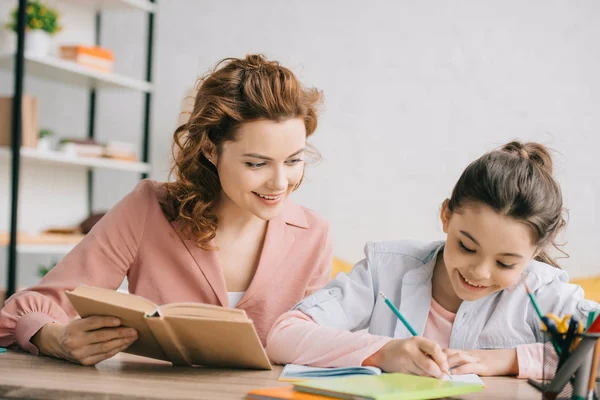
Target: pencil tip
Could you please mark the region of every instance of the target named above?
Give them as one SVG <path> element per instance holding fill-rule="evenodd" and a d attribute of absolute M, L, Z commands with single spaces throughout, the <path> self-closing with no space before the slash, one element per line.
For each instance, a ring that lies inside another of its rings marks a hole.
<path fill-rule="evenodd" d="M 526 282 L 524 282 L 524 285 L 528 294 L 532 293 L 531 292 Z"/>
<path fill-rule="evenodd" d="M 379 295 L 385 298 L 385 296 L 383 292 L 381 291 L 379 291 Z"/>

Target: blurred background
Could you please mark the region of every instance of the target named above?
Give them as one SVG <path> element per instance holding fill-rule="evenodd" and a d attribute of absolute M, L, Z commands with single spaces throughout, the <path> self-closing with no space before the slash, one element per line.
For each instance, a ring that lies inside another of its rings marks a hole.
<path fill-rule="evenodd" d="M 45 231 L 75 228 L 89 216 L 87 181 L 89 164 L 74 164 L 59 157 L 84 157 L 95 151 L 112 152 L 109 164 L 93 164 L 92 212 L 104 212 L 131 190 L 146 169 L 150 178 L 167 181 L 171 160 L 171 140 L 186 98 L 197 79 L 224 57 L 241 57 L 248 53 L 262 53 L 292 69 L 306 85 L 323 89 L 325 100 L 317 132 L 310 141 L 322 154 L 322 161 L 308 167 L 302 188 L 294 194 L 295 201 L 317 211 L 332 223 L 335 255 L 351 264 L 361 259 L 365 241 L 411 238 L 428 241 L 444 238 L 438 216 L 441 204 L 468 163 L 488 151 L 514 138 L 539 141 L 555 150 L 555 169 L 571 217 L 563 238 L 570 257 L 561 263 L 573 278 L 599 274 L 600 170 L 598 163 L 600 108 L 600 1 L 409 1 L 305 0 L 301 2 L 266 0 L 237 1 L 163 0 L 153 4 L 145 0 L 43 0 L 42 5 L 57 12 L 60 30 L 49 36 L 47 48 L 26 64 L 25 93 L 35 99 L 26 109 L 37 109 L 39 130 L 49 131 L 49 148 L 40 137 L 22 161 L 19 206 L 19 232 L 33 239 L 19 247 L 18 287 L 37 283 L 42 269 L 60 259 L 73 243 L 39 242 Z M 17 1 L 0 0 L 0 96 L 11 97 L 14 88 L 13 59 L 16 38 L 8 26 Z M 0 149 L 0 232 L 9 231 L 10 201 L 10 148 L 4 143 Z M 65 75 L 71 71 L 65 61 L 99 72 L 74 71 L 76 75 L 117 86 L 96 89 L 94 143 L 85 143 L 89 130 L 90 86 Z M 145 82 L 149 11 L 154 12 L 152 84 Z M 151 92 L 148 163 L 142 161 L 145 92 Z M 0 287 L 6 275 L 6 241 L 0 249 Z M 91 48 L 98 36 L 101 49 Z"/>

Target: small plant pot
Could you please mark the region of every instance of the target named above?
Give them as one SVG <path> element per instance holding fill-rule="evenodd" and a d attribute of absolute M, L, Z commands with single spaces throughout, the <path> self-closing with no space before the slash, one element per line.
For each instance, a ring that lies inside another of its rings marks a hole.
<path fill-rule="evenodd" d="M 45 31 L 37 29 L 39 30 L 32 30 L 27 32 L 25 38 L 25 52 L 29 55 L 39 57 L 43 57 L 47 56 L 50 52 L 52 41 L 51 36 Z"/>

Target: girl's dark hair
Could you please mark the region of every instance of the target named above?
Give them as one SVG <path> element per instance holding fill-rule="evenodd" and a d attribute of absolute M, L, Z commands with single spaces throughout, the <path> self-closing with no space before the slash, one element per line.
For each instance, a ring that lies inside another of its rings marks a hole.
<path fill-rule="evenodd" d="M 317 111 L 322 95 L 318 89 L 304 88 L 292 71 L 282 66 L 276 61 L 267 60 L 263 55 L 255 54 L 240 58 L 228 58 L 219 62 L 212 72 L 197 81 L 194 104 L 188 120 L 176 129 L 173 136 L 174 164 L 170 173 L 176 177 L 174 182 L 166 183 L 167 198 L 161 206 L 168 219 L 182 221 L 186 236 L 194 236 L 198 246 L 204 249 L 212 249 L 209 243 L 215 236 L 217 225 L 217 217 L 212 209 L 221 191 L 221 185 L 216 167 L 205 157 L 204 152 L 215 148 L 220 155 L 224 142 L 236 140 L 237 129 L 244 123 L 264 119 L 280 122 L 299 117 L 304 121 L 307 137 L 311 136 L 317 128 Z"/>
<path fill-rule="evenodd" d="M 549 243 L 562 253 L 567 255 L 555 241 L 558 233 L 566 224 L 563 214 L 563 201 L 560 186 L 553 176 L 553 165 L 550 153 L 545 146 L 533 142 L 523 143 L 519 141 L 513 141 L 498 149 L 487 153 L 470 164 L 462 174 L 454 188 L 447 205 L 449 211 L 453 212 L 470 203 L 482 203 L 503 215 L 511 217 L 526 224 L 531 229 L 535 243 L 540 251 L 535 259 L 559 268 L 557 262 L 544 250 Z"/>

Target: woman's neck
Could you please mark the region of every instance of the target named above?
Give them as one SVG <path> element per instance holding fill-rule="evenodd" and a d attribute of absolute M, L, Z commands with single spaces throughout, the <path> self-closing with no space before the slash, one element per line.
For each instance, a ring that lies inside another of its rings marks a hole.
<path fill-rule="evenodd" d="M 437 256 L 436 262 L 433 273 L 432 282 L 432 298 L 445 309 L 450 312 L 455 313 L 457 312 L 463 300 L 457 296 L 454 290 L 443 259 L 443 250 L 441 250 Z"/>
<path fill-rule="evenodd" d="M 219 237 L 224 237 L 230 240 L 249 235 L 264 233 L 267 225 L 267 221 L 261 219 L 247 211 L 242 209 L 233 202 L 225 195 L 223 194 L 213 209 L 216 215 L 218 220 L 216 236 L 217 236 L 217 242 Z"/>

